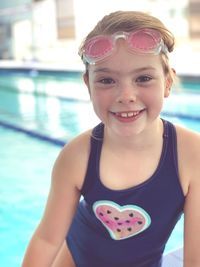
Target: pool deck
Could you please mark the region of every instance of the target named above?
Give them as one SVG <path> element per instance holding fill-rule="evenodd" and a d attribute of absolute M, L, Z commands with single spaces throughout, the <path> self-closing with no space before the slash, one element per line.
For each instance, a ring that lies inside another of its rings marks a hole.
<path fill-rule="evenodd" d="M 46 63 L 42 62 L 24 61 L 25 62 L 21 61 L 3 60 L 0 60 L 0 70 L 30 70 L 56 72 L 83 72 L 84 70 L 84 66 L 80 61 L 79 63 L 75 62 L 70 62 L 69 64 L 57 63 Z"/>

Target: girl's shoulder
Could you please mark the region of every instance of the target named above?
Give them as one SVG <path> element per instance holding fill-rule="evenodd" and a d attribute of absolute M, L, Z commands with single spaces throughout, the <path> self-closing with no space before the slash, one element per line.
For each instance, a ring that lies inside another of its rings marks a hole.
<path fill-rule="evenodd" d="M 188 152 L 192 152 L 199 151 L 200 145 L 200 133 L 194 131 L 184 127 L 177 125 L 175 125 L 177 136 L 177 142 L 180 148 L 181 148 L 188 151 Z"/>
<path fill-rule="evenodd" d="M 200 162 L 200 133 L 191 130 L 178 125 L 175 125 L 177 136 L 177 152 L 178 158 L 179 174 L 183 187 L 183 191 L 184 191 L 186 195 L 191 184 L 195 179 L 199 179 L 200 181 L 200 170 L 199 166 Z"/>
<path fill-rule="evenodd" d="M 90 152 L 90 140 L 92 132 L 92 130 L 89 130 L 79 135 L 72 140 L 64 146 L 62 150 L 60 152 L 57 158 L 53 168 L 54 172 L 56 172 L 60 174 L 61 175 L 55 175 L 57 176 L 64 177 L 64 179 L 71 180 L 72 183 L 80 190 L 84 181 L 85 174 L 87 169 L 87 165 Z"/>
<path fill-rule="evenodd" d="M 92 130 L 91 129 L 87 131 L 86 131 L 75 137 L 69 142 L 64 146 L 62 152 L 67 154 L 70 153 L 78 153 L 78 155 L 81 156 L 80 152 L 85 153 L 83 152 L 87 152 L 89 148 L 90 140 L 92 134 Z"/>

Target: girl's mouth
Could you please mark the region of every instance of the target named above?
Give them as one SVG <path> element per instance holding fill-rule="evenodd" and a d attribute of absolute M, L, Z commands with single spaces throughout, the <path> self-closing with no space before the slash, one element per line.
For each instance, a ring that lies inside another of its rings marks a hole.
<path fill-rule="evenodd" d="M 140 111 L 133 111 L 135 112 L 132 111 L 130 112 L 116 112 L 115 115 L 119 117 L 126 118 L 128 118 L 133 117 L 138 115 Z"/>
<path fill-rule="evenodd" d="M 115 112 L 111 112 L 115 117 L 121 121 L 128 121 L 138 118 L 139 116 L 145 109 L 141 109 L 143 110 L 131 111 Z"/>

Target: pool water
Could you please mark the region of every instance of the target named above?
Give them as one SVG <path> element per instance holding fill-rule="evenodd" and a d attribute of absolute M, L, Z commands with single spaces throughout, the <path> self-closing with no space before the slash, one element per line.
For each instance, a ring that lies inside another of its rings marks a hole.
<path fill-rule="evenodd" d="M 37 135 L 38 134 L 54 139 L 58 139 L 64 143 L 71 139 L 75 133 L 82 131 L 90 127 L 95 119 L 92 111 L 92 107 L 89 101 L 89 95 L 80 78 L 78 75 L 58 76 L 52 76 L 48 74 L 39 75 L 32 77 L 32 74 L 22 73 L 7 73 L 0 76 L 0 124 L 4 124 L 14 126 L 17 128 L 24 129 Z"/>
<path fill-rule="evenodd" d="M 25 247 L 27 246 L 27 242 L 41 215 L 49 188 L 50 180 L 50 175 L 54 160 L 59 152 L 60 147 L 32 138 L 25 134 L 16 132 L 0 127 L 0 135 L 1 143 L 0 156 L 1 162 L 0 179 L 0 238 L 1 242 L 0 251 L 0 265 L 5 267 L 10 266 L 15 267 L 20 266 Z"/>
<path fill-rule="evenodd" d="M 81 132 L 86 129 L 94 126 L 98 121 L 94 115 L 92 109 L 86 89 L 80 84 L 80 77 L 71 75 L 68 77 L 63 76 L 53 77 L 49 75 L 39 75 L 36 73 L 26 74 L 9 74 L 0 75 L 0 125 L 5 126 L 0 128 L 0 139 L 1 145 L 0 154 L 1 164 L 0 175 L 1 179 L 0 184 L 0 238 L 2 245 L 0 246 L 1 266 L 10 266 L 15 267 L 20 266 L 25 250 L 33 232 L 42 215 L 50 185 L 50 177 L 53 164 L 60 150 L 62 145 Z M 166 101 L 163 113 L 163 117 L 187 127 L 200 132 L 200 122 L 199 113 L 200 93 L 190 94 L 183 92 L 180 94 L 174 94 L 171 99 Z M 166 252 L 177 248 L 183 245 L 183 218 L 181 218 L 178 223 L 166 247 Z M 20 129 L 24 130 L 21 132 L 14 131 Z M 45 140 L 43 136 L 49 136 Z M 56 140 L 62 141 L 59 144 Z"/>

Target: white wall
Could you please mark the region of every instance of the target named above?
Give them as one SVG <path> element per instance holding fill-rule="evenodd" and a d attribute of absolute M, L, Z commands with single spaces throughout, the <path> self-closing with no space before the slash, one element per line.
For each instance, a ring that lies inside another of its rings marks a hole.
<path fill-rule="evenodd" d="M 188 28 L 186 18 L 182 18 L 182 12 L 188 4 L 188 0 L 125 0 L 74 0 L 74 5 L 76 20 L 76 28 L 77 38 L 81 39 L 93 28 L 97 21 L 107 14 L 114 11 L 119 10 L 138 10 L 151 13 L 161 19 L 175 34 L 187 36 L 188 32 Z M 170 17 L 172 13 L 174 13 L 174 17 Z"/>

